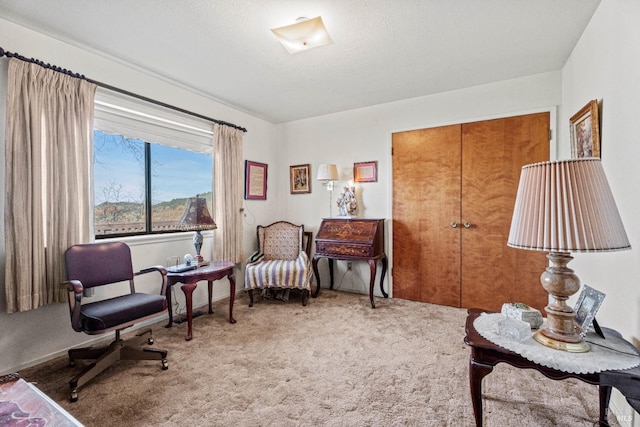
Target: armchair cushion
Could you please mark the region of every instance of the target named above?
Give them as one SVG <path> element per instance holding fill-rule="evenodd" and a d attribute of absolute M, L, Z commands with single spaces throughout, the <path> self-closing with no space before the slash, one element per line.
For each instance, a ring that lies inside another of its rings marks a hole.
<path fill-rule="evenodd" d="M 245 287 L 249 289 L 286 288 L 293 288 L 310 290 L 310 281 L 311 269 L 309 260 L 307 255 L 303 250 L 294 260 L 263 260 L 247 264 L 245 271 Z"/>
<path fill-rule="evenodd" d="M 302 236 L 303 228 L 294 226 L 284 223 L 277 223 L 268 227 L 260 227 L 258 231 L 260 250 L 264 255 L 264 260 L 296 260 L 302 248 Z"/>

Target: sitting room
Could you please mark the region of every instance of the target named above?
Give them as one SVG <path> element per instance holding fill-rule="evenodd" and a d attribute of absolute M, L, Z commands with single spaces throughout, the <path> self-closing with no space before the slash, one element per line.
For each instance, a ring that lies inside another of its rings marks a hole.
<path fill-rule="evenodd" d="M 0 261 L 0 425 L 163 425 L 377 426 L 612 425 L 639 427 L 640 333 L 640 228 L 632 218 L 640 216 L 640 175 L 632 166 L 640 151 L 632 125 L 640 114 L 640 4 L 630 0 L 504 1 L 371 0 L 342 2 L 265 0 L 94 2 L 0 0 L 0 119 L 2 174 Z M 74 251 L 88 248 L 90 257 L 72 261 Z M 531 207 L 558 196 L 548 211 Z"/>

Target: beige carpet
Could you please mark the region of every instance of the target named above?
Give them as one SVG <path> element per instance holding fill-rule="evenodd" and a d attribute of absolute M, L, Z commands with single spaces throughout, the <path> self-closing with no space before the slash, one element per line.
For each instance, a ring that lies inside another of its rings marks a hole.
<path fill-rule="evenodd" d="M 463 342 L 466 310 L 395 299 L 376 299 L 377 309 L 369 308 L 368 296 L 325 290 L 304 308 L 295 294 L 289 302 L 257 300 L 253 308 L 248 308 L 246 295 L 236 299 L 234 314 L 237 324 L 227 323 L 227 300 L 216 303 L 213 314 L 194 319 L 194 340 L 185 342 L 186 322 L 165 330 L 160 323 L 154 327 L 155 346 L 169 350 L 169 371 L 161 370 L 159 361 L 120 362 L 80 389 L 78 402 L 70 404 L 68 382 L 81 367 L 68 368 L 66 356 L 20 372 L 26 380 L 31 381 L 87 426 L 474 426 L 468 381 L 468 349 Z M 501 363 L 484 380 L 484 426 L 593 426 L 598 417 L 598 388 L 575 380 L 553 381 L 534 371 L 516 369 Z"/>

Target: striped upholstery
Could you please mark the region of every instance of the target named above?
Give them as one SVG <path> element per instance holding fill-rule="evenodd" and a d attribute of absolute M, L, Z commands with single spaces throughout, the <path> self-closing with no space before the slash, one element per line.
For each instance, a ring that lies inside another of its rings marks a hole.
<path fill-rule="evenodd" d="M 295 260 L 261 260 L 247 264 L 245 271 L 245 288 L 250 289 L 281 288 L 310 289 L 311 266 L 306 254 L 303 250 Z"/>

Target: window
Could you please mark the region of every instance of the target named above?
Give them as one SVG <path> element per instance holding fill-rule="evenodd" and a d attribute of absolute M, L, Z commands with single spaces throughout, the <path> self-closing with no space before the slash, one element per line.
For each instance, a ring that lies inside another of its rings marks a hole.
<path fill-rule="evenodd" d="M 96 97 L 96 116 L 94 134 L 94 227 L 96 238 L 161 233 L 180 231 L 179 222 L 189 198 L 198 195 L 206 199 L 210 212 L 212 208 L 212 190 L 213 168 L 210 124 L 175 112 L 118 95 L 99 93 Z"/>

